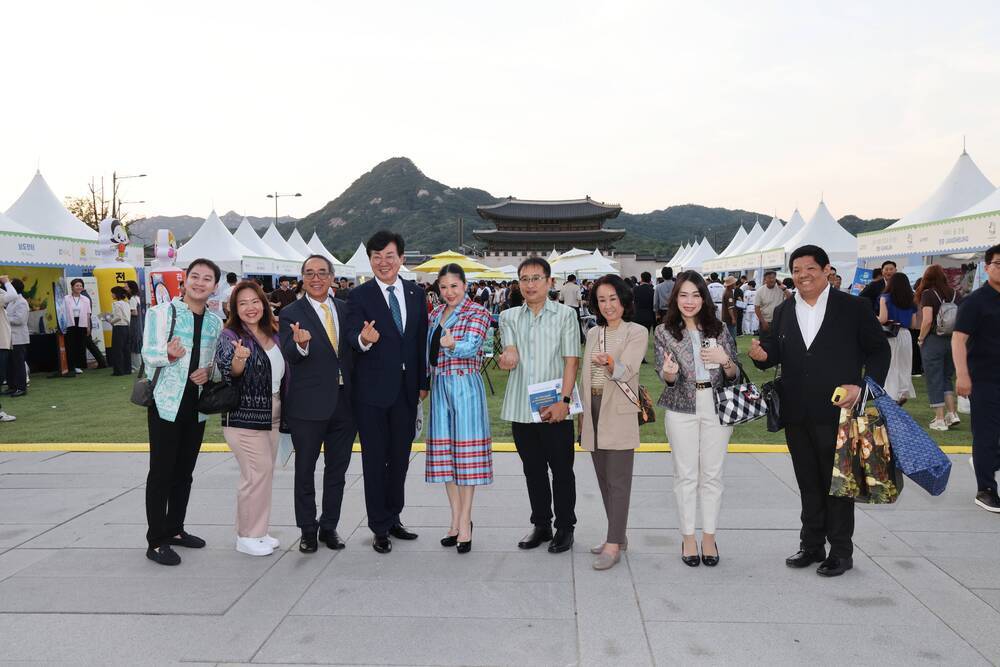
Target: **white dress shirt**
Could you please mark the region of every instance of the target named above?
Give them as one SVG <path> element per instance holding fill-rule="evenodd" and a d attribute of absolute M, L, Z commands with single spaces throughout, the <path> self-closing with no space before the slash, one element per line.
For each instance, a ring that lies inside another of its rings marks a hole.
<path fill-rule="evenodd" d="M 830 286 L 828 283 L 817 299 L 815 305 L 811 306 L 805 301 L 799 293 L 795 293 L 795 313 L 803 340 L 807 349 L 810 347 L 823 323 L 830 290 Z"/>
<path fill-rule="evenodd" d="M 389 297 L 389 293 L 387 288 L 391 286 L 395 287 L 394 294 L 399 304 L 402 326 L 405 331 L 407 319 L 407 312 L 404 291 L 404 287 L 402 281 L 397 274 L 395 282 L 391 285 L 384 283 L 376 277 L 375 282 L 379 288 L 389 310 L 391 316 L 391 309 Z M 359 333 L 358 343 L 363 351 L 367 351 L 371 348 L 371 344 L 365 344 Z M 396 326 L 390 317 L 389 326 Z M 382 325 L 376 322 L 376 330 L 379 330 Z"/>
<path fill-rule="evenodd" d="M 305 297 L 316 313 L 320 321 L 324 326 L 324 334 L 325 332 L 325 314 L 322 306 L 324 303 L 328 305 L 330 309 L 338 341 L 341 340 L 340 326 L 337 311 L 333 299 L 328 297 L 325 302 L 319 302 L 315 300 L 307 294 Z M 308 356 L 308 347 L 304 349 L 297 344 L 296 346 L 300 354 L 304 356 Z"/>

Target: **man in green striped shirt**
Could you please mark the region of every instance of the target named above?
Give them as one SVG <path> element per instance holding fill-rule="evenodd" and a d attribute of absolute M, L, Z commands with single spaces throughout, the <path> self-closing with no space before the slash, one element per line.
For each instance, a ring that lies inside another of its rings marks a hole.
<path fill-rule="evenodd" d="M 501 312 L 499 325 L 504 349 L 498 360 L 500 367 L 510 371 L 501 415 L 502 419 L 511 421 L 513 439 L 522 463 L 531 505 L 532 531 L 519 542 L 519 548 L 531 549 L 550 541 L 549 553 L 560 553 L 571 549 L 575 524 L 574 425 L 569 418 L 570 401 L 579 365 L 580 350 L 578 317 L 574 310 L 547 298 L 551 274 L 550 266 L 545 259 L 532 257 L 521 262 L 518 272 L 524 304 Z M 528 391 L 529 385 L 562 378 L 562 400 L 539 410 L 543 422 L 533 423 Z M 556 534 L 552 533 L 553 505 Z"/>

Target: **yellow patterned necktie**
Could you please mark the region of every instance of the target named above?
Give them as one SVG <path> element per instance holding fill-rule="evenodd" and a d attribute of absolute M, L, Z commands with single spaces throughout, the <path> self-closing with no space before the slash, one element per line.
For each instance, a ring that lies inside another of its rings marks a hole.
<path fill-rule="evenodd" d="M 339 354 L 338 341 L 336 330 L 330 307 L 328 303 L 321 304 L 324 314 L 324 323 L 327 334 L 332 347 L 335 353 Z M 343 385 L 344 383 L 342 373 L 338 379 L 339 384 Z"/>

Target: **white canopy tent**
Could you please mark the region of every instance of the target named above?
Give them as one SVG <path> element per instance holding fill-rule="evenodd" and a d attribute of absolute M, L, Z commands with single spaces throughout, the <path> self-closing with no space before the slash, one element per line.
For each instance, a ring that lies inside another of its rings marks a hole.
<path fill-rule="evenodd" d="M 253 229 L 248 219 L 244 217 L 237 229 L 232 235 L 249 250 L 252 255 L 272 259 L 282 259 L 275 250 L 262 241 L 262 240 Z"/>
<path fill-rule="evenodd" d="M 755 221 L 753 226 L 742 243 L 735 247 L 729 256 L 734 257 L 747 253 L 752 246 L 763 236 L 764 232 L 759 223 L 759 221 Z"/>
<path fill-rule="evenodd" d="M 672 266 L 679 256 L 684 249 L 684 246 L 679 246 L 678 248 L 668 261 L 666 262 L 665 266 Z"/>
<path fill-rule="evenodd" d="M 697 247 L 697 244 L 693 243 L 691 244 L 687 244 L 683 247 L 679 256 L 673 263 L 672 266 L 676 270 L 681 270 L 684 265 L 684 261 L 693 254 Z"/>
<path fill-rule="evenodd" d="M 704 263 L 718 256 L 708 241 L 707 237 L 703 237 L 701 243 L 697 245 L 693 253 L 684 262 L 682 267 L 686 270 L 690 270 L 701 271 Z"/>
<path fill-rule="evenodd" d="M 743 225 L 741 225 L 732 239 L 723 251 L 719 253 L 718 257 L 727 257 L 732 255 L 734 250 L 742 245 L 746 239 L 748 234 Z"/>
<path fill-rule="evenodd" d="M 326 257 L 333 263 L 336 277 L 356 278 L 356 271 L 352 268 L 341 262 L 328 250 L 319 238 L 315 231 L 307 245 L 311 254 L 318 254 Z"/>
<path fill-rule="evenodd" d="M 296 228 L 289 237 L 287 241 L 290 246 L 305 258 L 314 253 Z"/>
<path fill-rule="evenodd" d="M 946 177 L 929 197 L 918 207 L 891 225 L 888 229 L 893 229 L 942 220 L 956 216 L 992 194 L 996 188 L 977 166 L 967 152 L 963 151 Z"/>
<path fill-rule="evenodd" d="M 764 232 L 753 246 L 745 249 L 744 252 L 757 252 L 769 249 L 773 240 L 783 231 L 784 227 L 778 218 L 774 215 Z"/>
<path fill-rule="evenodd" d="M 211 259 L 217 263 L 224 271 L 243 272 L 243 264 L 244 258 L 255 254 L 233 236 L 214 210 L 210 214 L 191 238 L 177 250 L 177 263 L 181 266 L 185 266 L 195 259 L 203 257 Z"/>
<path fill-rule="evenodd" d="M 788 222 L 778 234 L 772 239 L 767 247 L 762 247 L 761 250 L 766 250 L 776 248 L 784 248 L 786 243 L 801 231 L 807 224 L 799 211 L 796 207 Z"/>
<path fill-rule="evenodd" d="M 978 216 L 987 214 L 1000 212 L 1000 187 L 978 203 L 959 213 L 954 217 Z"/>
<path fill-rule="evenodd" d="M 276 252 L 281 258 L 300 263 L 305 260 L 305 256 L 293 248 L 280 234 L 276 228 L 275 224 L 271 223 L 261 239 Z"/>
<path fill-rule="evenodd" d="M 359 242 L 359 246 L 351 258 L 344 263 L 349 269 L 353 269 L 356 277 L 364 277 L 368 278 L 373 277 L 370 262 L 365 245 Z M 399 275 L 403 278 L 410 280 L 414 280 L 417 275 L 404 266 L 400 268 Z"/>
<path fill-rule="evenodd" d="M 582 279 L 587 278 L 597 278 L 609 274 L 619 275 L 620 271 L 615 265 L 614 261 L 603 256 L 597 248 L 592 252 L 574 248 L 558 258 L 551 265 L 553 275 L 563 277 L 573 274 Z"/>
<path fill-rule="evenodd" d="M 33 234 L 97 241 L 99 233 L 74 216 L 63 206 L 59 199 L 51 189 L 38 170 L 32 180 L 17 200 L 6 210 L 6 215 Z"/>
<path fill-rule="evenodd" d="M 804 245 L 815 245 L 824 249 L 830 258 L 831 263 L 842 276 L 847 276 L 848 281 L 853 278 L 858 256 L 858 240 L 841 226 L 830 212 L 825 203 L 821 200 L 815 212 L 803 229 L 784 245 L 786 259 L 796 249 Z"/>
<path fill-rule="evenodd" d="M 23 234 L 30 234 L 31 232 L 25 227 L 3 213 L 0 213 L 0 232 L 5 232 Z"/>

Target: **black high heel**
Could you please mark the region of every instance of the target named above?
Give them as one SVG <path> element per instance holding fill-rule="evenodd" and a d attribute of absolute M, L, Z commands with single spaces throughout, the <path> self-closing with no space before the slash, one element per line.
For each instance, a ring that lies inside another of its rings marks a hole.
<path fill-rule="evenodd" d="M 441 547 L 453 547 L 457 545 L 457 540 L 458 534 L 454 535 L 450 535 L 445 537 L 440 540 Z"/>
<path fill-rule="evenodd" d="M 686 565 L 690 567 L 696 567 L 700 564 L 701 560 L 698 554 L 691 556 L 685 556 L 684 553 L 683 541 L 681 547 L 682 557 L 682 562 Z"/>
<path fill-rule="evenodd" d="M 469 553 L 471 550 L 471 535 L 473 528 L 473 524 L 470 520 L 470 540 L 464 542 L 460 541 L 457 542 L 457 552 L 461 554 Z"/>
<path fill-rule="evenodd" d="M 716 542 L 716 555 L 713 556 L 704 554 L 703 549 L 701 559 L 703 564 L 710 567 L 714 567 L 719 563 L 720 559 L 718 547 Z"/>

